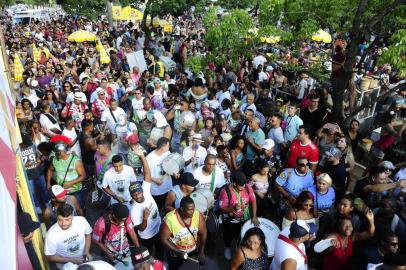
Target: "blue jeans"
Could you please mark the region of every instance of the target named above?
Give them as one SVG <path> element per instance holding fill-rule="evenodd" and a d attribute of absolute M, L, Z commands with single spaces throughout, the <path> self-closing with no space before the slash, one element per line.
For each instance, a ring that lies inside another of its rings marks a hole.
<path fill-rule="evenodd" d="M 45 209 L 45 205 L 49 202 L 49 198 L 46 186 L 46 183 L 44 175 L 41 175 L 37 178 L 28 179 L 27 183 L 33 201 L 36 207 L 40 207 L 41 209 Z"/>

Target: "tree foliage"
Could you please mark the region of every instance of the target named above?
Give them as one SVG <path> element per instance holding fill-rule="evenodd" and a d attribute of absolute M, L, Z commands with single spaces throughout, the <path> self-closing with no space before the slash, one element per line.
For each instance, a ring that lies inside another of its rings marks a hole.
<path fill-rule="evenodd" d="M 102 15 L 106 15 L 106 1 L 94 0 L 58 0 L 57 3 L 61 5 L 62 5 L 63 9 L 69 14 L 76 15 L 82 15 L 94 20 L 95 19 L 99 16 Z"/>

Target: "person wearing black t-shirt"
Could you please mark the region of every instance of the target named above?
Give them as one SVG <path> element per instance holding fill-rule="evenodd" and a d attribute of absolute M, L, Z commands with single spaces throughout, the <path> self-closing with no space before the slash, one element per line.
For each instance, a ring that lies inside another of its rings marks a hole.
<path fill-rule="evenodd" d="M 307 125 L 311 126 L 313 131 L 315 131 L 321 128 L 324 119 L 326 115 L 326 111 L 324 109 L 320 108 L 319 107 L 320 98 L 316 95 L 310 95 L 309 98 L 310 102 L 309 106 L 301 110 L 300 117 L 303 121 L 304 124 Z"/>

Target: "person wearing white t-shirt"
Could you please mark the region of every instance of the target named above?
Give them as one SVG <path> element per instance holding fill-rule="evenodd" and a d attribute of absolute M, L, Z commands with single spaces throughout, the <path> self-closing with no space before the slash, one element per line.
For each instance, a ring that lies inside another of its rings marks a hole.
<path fill-rule="evenodd" d="M 143 165 L 144 177 L 144 181 L 140 181 L 130 184 L 129 191 L 132 197 L 132 205 L 130 211 L 131 219 L 134 225 L 134 229 L 138 231 L 139 240 L 141 245 L 147 247 L 149 251 L 155 250 L 154 256 L 160 260 L 163 260 L 163 249 L 160 243 L 159 234 L 159 230 L 161 223 L 161 219 L 159 214 L 159 210 L 156 203 L 151 194 L 151 173 L 146 158 L 142 149 L 138 148 L 134 152 L 140 159 Z"/>
<path fill-rule="evenodd" d="M 194 170 L 193 175 L 195 179 L 199 180 L 199 184 L 196 187 L 196 189 L 209 189 L 214 193 L 215 198 L 220 188 L 224 186 L 226 183 L 224 175 L 224 171 L 220 167 L 216 166 L 216 159 L 217 159 L 215 155 L 209 154 L 205 159 L 203 166 L 199 167 Z M 213 185 L 212 183 L 213 180 Z"/>
<path fill-rule="evenodd" d="M 302 73 L 301 78 L 298 84 L 299 90 L 297 98 L 300 102 L 303 99 L 307 91 L 308 87 L 308 83 L 306 79 L 306 76 L 308 75 L 303 74 Z"/>
<path fill-rule="evenodd" d="M 103 190 L 107 193 L 112 197 L 111 203 L 113 204 L 118 202 L 126 204 L 128 208 L 131 200 L 131 196 L 129 192 L 129 187 L 132 182 L 136 182 L 136 177 L 133 168 L 127 165 L 123 165 L 123 159 L 121 155 L 114 155 L 112 159 L 113 168 L 107 170 L 103 177 L 102 186 Z"/>
<path fill-rule="evenodd" d="M 313 239 L 315 235 L 316 230 L 315 226 L 309 226 L 305 221 L 301 220 L 297 220 L 290 225 L 290 227 L 285 228 L 279 235 L 275 245 L 274 255 L 270 270 L 307 270 L 308 268 L 306 251 L 304 243 Z"/>
<path fill-rule="evenodd" d="M 147 155 L 146 159 L 151 173 L 151 193 L 153 197 L 157 204 L 160 211 L 163 209 L 167 193 L 172 189 L 172 180 L 170 176 L 163 171 L 162 167 L 162 163 L 165 158 L 170 154 L 169 147 L 170 149 L 170 140 L 165 137 L 160 137 L 157 142 L 157 148 L 153 151 Z"/>
<path fill-rule="evenodd" d="M 200 144 L 205 141 L 203 141 L 201 133 L 197 133 L 193 135 L 192 140 L 192 144 L 186 147 L 183 151 L 183 155 L 182 155 L 185 161 L 185 165 L 184 172 L 193 172 L 193 170 L 199 167 L 204 164 L 204 161 L 207 155 L 207 150 L 203 147 Z"/>
<path fill-rule="evenodd" d="M 258 68 L 259 65 L 263 65 L 262 66 L 267 62 L 267 60 L 262 54 L 258 53 L 257 56 L 254 57 L 252 62 L 253 62 L 254 67 L 257 68 Z"/>
<path fill-rule="evenodd" d="M 106 124 L 107 124 L 107 128 L 109 129 L 112 134 L 115 134 L 115 128 L 120 115 L 124 114 L 125 115 L 126 114 L 124 110 L 120 107 L 119 108 L 117 102 L 115 99 L 111 99 L 109 105 L 109 109 L 104 110 L 101 115 L 101 121 Z"/>
<path fill-rule="evenodd" d="M 63 131 L 62 130 L 62 135 L 66 136 L 67 137 L 72 141 L 72 144 L 70 146 L 70 150 L 76 154 L 80 159 L 81 157 L 81 150 L 78 139 L 78 136 L 74 127 L 75 127 L 75 123 L 72 118 L 72 117 L 69 116 L 65 118 L 65 127 Z"/>
<path fill-rule="evenodd" d="M 57 213 L 57 223 L 52 226 L 48 231 L 45 240 L 45 247 L 44 251 L 47 259 L 50 262 L 56 263 L 57 269 L 62 269 L 63 265 L 69 262 L 79 264 L 92 260 L 92 257 L 89 252 L 91 243 L 91 237 L 92 229 L 86 219 L 80 216 L 73 216 L 73 206 L 66 204 L 58 208 Z"/>

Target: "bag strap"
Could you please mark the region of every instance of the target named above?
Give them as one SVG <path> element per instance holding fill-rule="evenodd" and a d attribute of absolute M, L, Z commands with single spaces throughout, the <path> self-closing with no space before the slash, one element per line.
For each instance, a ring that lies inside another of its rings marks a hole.
<path fill-rule="evenodd" d="M 290 245 L 296 249 L 302 256 L 304 259 L 306 265 L 307 263 L 307 257 L 305 253 L 292 241 L 287 237 L 281 234 L 278 236 L 278 240 L 279 239 Z"/>
<path fill-rule="evenodd" d="M 182 221 L 184 225 L 187 229 L 189 233 L 190 233 L 193 238 L 194 241 L 196 245 L 196 248 L 198 251 L 199 247 L 198 249 L 198 244 L 196 239 L 194 235 L 191 231 L 189 227 L 190 226 L 187 226 L 185 222 L 179 213 L 177 213 Z M 191 219 L 191 225 L 193 221 L 193 215 Z M 200 221 L 200 216 L 199 219 Z"/>
<path fill-rule="evenodd" d="M 74 154 L 72 154 L 72 158 L 71 158 L 66 170 L 65 173 L 61 186 L 63 187 L 64 184 L 66 179 L 67 174 L 69 170 L 71 164 L 74 158 Z"/>
<path fill-rule="evenodd" d="M 211 181 L 210 188 L 211 192 L 214 192 L 214 186 L 215 178 L 216 168 L 214 168 L 211 174 Z"/>
<path fill-rule="evenodd" d="M 115 116 L 110 107 L 109 106 L 109 110 L 115 123 L 117 123 L 116 117 Z"/>

